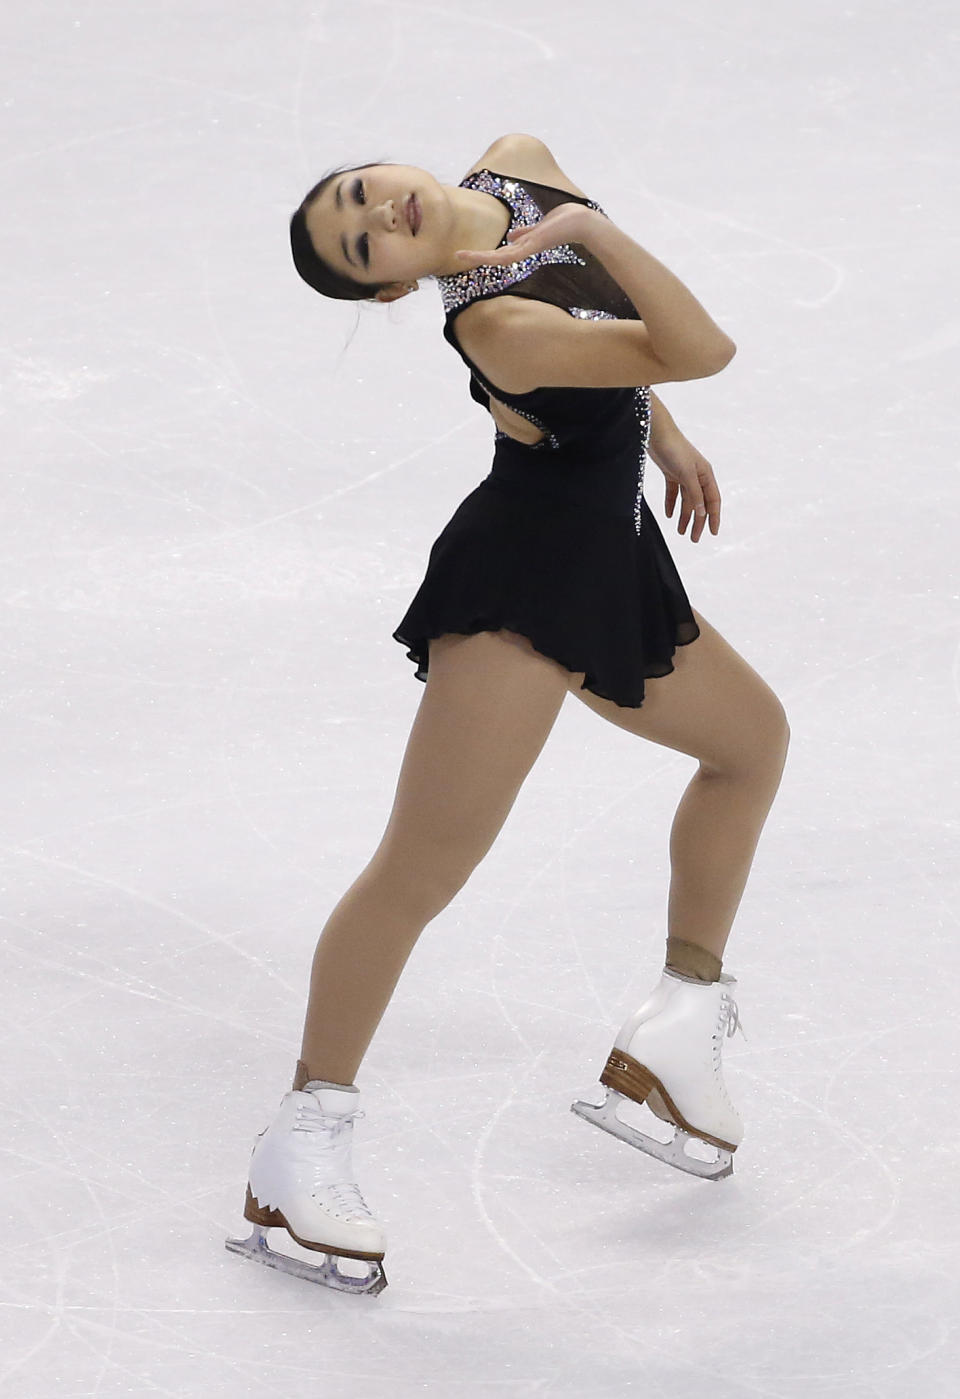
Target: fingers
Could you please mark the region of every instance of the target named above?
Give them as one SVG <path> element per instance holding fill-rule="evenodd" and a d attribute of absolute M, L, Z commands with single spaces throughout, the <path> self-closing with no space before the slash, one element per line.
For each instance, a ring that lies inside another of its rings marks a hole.
<path fill-rule="evenodd" d="M 686 488 L 682 493 L 681 508 L 678 523 L 678 534 L 684 534 L 694 510 L 693 502 L 689 498 Z M 694 531 L 691 531 L 691 539 L 693 539 Z"/>
<path fill-rule="evenodd" d="M 681 483 L 668 480 L 665 500 L 667 517 L 671 516 L 679 488 L 682 493 L 681 509 L 678 521 L 678 533 L 684 534 L 690 521 L 694 522 L 690 532 L 691 542 L 699 542 L 705 525 L 709 522 L 711 533 L 717 535 L 720 525 L 721 496 L 712 474 L 692 481 Z"/>
<path fill-rule="evenodd" d="M 568 237 L 572 237 L 571 214 L 576 220 L 584 214 L 583 206 L 570 204 L 559 206 L 535 224 L 518 227 L 509 231 L 506 241 L 507 246 L 492 250 L 457 250 L 455 255 L 465 270 L 484 265 L 509 265 L 564 243 Z"/>
<path fill-rule="evenodd" d="M 531 256 L 529 252 L 518 252 L 511 248 L 483 251 L 464 250 L 456 253 L 457 260 L 465 271 L 482 266 L 496 266 L 509 265 L 521 261 L 526 257 Z"/>
<path fill-rule="evenodd" d="M 711 477 L 704 485 L 703 491 L 705 515 L 708 520 L 711 532 L 714 536 L 718 533 L 720 525 L 721 496 L 715 480 Z"/>
<path fill-rule="evenodd" d="M 457 250 L 455 255 L 465 270 L 480 266 L 507 265 L 523 260 L 534 252 L 543 250 L 542 240 L 535 240 L 532 234 L 536 224 L 511 230 L 508 236 L 508 246 L 490 250 Z"/>
<path fill-rule="evenodd" d="M 455 255 L 464 270 L 468 270 L 482 266 L 502 265 L 520 260 L 516 252 L 511 249 L 483 250 L 458 250 Z"/>

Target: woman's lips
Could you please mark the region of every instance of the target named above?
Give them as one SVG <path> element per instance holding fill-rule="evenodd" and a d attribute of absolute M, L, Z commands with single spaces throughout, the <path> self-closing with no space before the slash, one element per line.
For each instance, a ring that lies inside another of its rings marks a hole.
<path fill-rule="evenodd" d="M 416 198 L 415 194 L 411 194 L 408 199 L 406 209 L 408 222 L 414 235 L 418 232 L 422 221 L 422 212 Z"/>

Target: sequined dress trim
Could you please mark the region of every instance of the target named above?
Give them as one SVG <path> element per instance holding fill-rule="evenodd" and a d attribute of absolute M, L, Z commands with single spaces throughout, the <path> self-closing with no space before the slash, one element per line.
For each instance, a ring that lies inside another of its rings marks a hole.
<path fill-rule="evenodd" d="M 576 254 L 570 245 L 563 244 L 510 264 L 482 266 L 437 279 L 445 312 L 464 306 L 481 296 L 502 291 L 529 276 L 543 265 L 564 263 L 586 266 L 585 261 Z M 520 181 L 498 177 L 485 169 L 465 178 L 460 187 L 475 189 L 502 199 L 511 209 L 511 220 L 500 246 L 504 245 L 510 232 L 517 228 L 535 224 L 542 218 L 542 210 Z"/>
<path fill-rule="evenodd" d="M 645 467 L 651 422 L 650 389 L 646 386 L 637 386 L 634 390 L 634 410 L 638 420 L 641 437 L 638 473 L 638 484 L 634 510 L 635 531 L 638 535 L 641 530 Z M 568 312 L 577 319 L 617 319 L 612 313 L 588 308 L 570 307 Z"/>

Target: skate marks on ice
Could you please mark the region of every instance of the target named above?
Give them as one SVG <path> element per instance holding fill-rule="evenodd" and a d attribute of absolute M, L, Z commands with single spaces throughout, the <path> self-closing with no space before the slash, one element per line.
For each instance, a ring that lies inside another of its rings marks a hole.
<path fill-rule="evenodd" d="M 551 1312 L 558 1311 L 600 1343 L 601 1335 L 606 1355 L 619 1355 L 630 1367 L 649 1357 L 651 1351 L 666 1362 L 669 1351 L 648 1336 L 633 1335 L 610 1313 L 604 1288 L 594 1296 L 588 1290 L 578 1293 L 570 1287 L 570 1278 L 605 1267 L 601 1264 L 571 1269 L 551 1242 L 548 1231 L 536 1228 L 530 1213 L 509 1207 L 504 1200 L 498 1173 L 489 1169 L 487 1159 L 496 1132 L 510 1110 L 537 1096 L 537 1083 L 542 1065 L 550 1062 L 550 1050 L 544 1050 L 531 1062 L 524 1073 L 516 1079 L 479 1134 L 470 1172 L 471 1191 L 481 1222 L 499 1248 L 523 1274 L 547 1295 L 544 1304 Z M 511 1239 L 496 1223 L 484 1198 L 488 1190 L 494 1195 L 499 1210 L 509 1212 L 513 1225 Z M 520 1239 L 526 1236 L 537 1259 L 549 1263 L 552 1276 L 532 1265 L 518 1250 Z M 709 1368 L 688 1360 L 685 1365 L 707 1384 L 711 1378 Z M 518 1299 L 511 1300 L 508 1286 L 499 1304 L 513 1311 Z M 649 1392 L 666 1395 L 664 1390 L 653 1381 Z M 485 1299 L 477 1310 L 490 1310 L 489 1299 Z"/>
<path fill-rule="evenodd" d="M 806 309 L 818 309 L 838 296 L 846 280 L 846 267 L 829 254 L 837 250 L 808 246 L 775 233 L 773 229 L 694 202 L 673 197 L 641 181 L 631 172 L 633 189 L 644 197 L 663 219 L 665 226 L 683 229 L 683 235 L 697 251 L 702 266 L 712 265 L 716 271 L 734 277 L 769 297 Z M 730 234 L 731 251 L 722 250 L 720 245 L 724 231 Z M 801 295 L 796 288 L 805 274 L 808 283 Z M 745 246 L 752 239 L 755 246 Z"/>
<path fill-rule="evenodd" d="M 781 1075 L 774 1080 L 739 1063 L 740 1076 L 755 1083 L 755 1098 L 764 1092 L 788 1103 L 804 1123 L 819 1123 L 837 1145 L 850 1151 L 835 1168 L 825 1172 L 826 1152 L 815 1148 L 808 1125 L 802 1126 L 802 1134 L 808 1141 L 816 1166 L 805 1186 L 795 1179 L 793 1191 L 783 1188 L 777 1207 L 758 1210 L 755 1220 L 744 1224 L 743 1236 L 760 1234 L 775 1222 L 834 1194 L 852 1171 L 861 1171 L 864 1166 L 871 1165 L 884 1184 L 885 1205 L 870 1224 L 831 1239 L 831 1253 L 835 1258 L 884 1234 L 901 1209 L 902 1181 L 890 1161 L 883 1141 L 872 1142 L 851 1127 L 848 1114 L 832 1110 L 831 1099 L 838 1087 L 846 1082 L 852 1062 L 881 1043 L 920 1023 L 914 1018 L 857 1036 L 849 1052 L 832 1060 L 832 1069 L 817 1100 L 790 1089 Z M 816 1041 L 816 1046 L 833 1045 L 844 1037 L 826 1036 Z M 859 1194 L 861 1201 L 874 1198 L 863 1180 Z M 784 1116 L 781 1108 L 772 1108 L 770 1116 Z"/>
<path fill-rule="evenodd" d="M 561 1108 L 551 1103 L 547 1086 L 553 1079 L 554 1049 L 543 1050 L 511 1084 L 504 1097 L 480 1131 L 470 1173 L 473 1198 L 482 1223 L 499 1250 L 541 1291 L 541 1299 L 518 1293 L 506 1277 L 499 1298 L 477 1297 L 475 1307 L 479 1313 L 499 1309 L 563 1316 L 565 1325 L 591 1339 L 590 1351 L 603 1356 L 606 1367 L 625 1376 L 643 1366 L 646 1393 L 661 1399 L 694 1392 L 678 1388 L 677 1357 L 673 1336 L 663 1337 L 656 1328 L 637 1323 L 632 1292 L 624 1292 L 624 1273 L 630 1269 L 637 1255 L 623 1253 L 622 1221 L 632 1228 L 638 1222 L 617 1207 L 611 1216 L 604 1211 L 589 1227 L 587 1249 L 581 1228 L 549 1212 L 546 1216 L 527 1207 L 524 1200 L 543 1197 L 545 1180 L 538 1162 L 556 1161 L 560 1142 L 566 1139 Z M 718 1383 L 716 1369 L 709 1360 L 686 1353 L 682 1361 L 682 1385 L 691 1384 L 706 1394 Z M 583 1207 L 579 1177 L 568 1153 L 556 1197 L 561 1211 Z M 525 1160 L 524 1141 L 537 1144 L 536 1160 L 526 1157 L 526 1169 L 511 1168 L 507 1176 L 492 1161 L 500 1132 L 508 1161 Z M 564 1387 L 555 1379 L 544 1383 L 544 1391 L 589 1393 L 594 1382 L 598 1392 L 613 1393 L 584 1371 L 577 1391 Z M 698 1200 L 714 1201 L 721 1197 L 692 1185 L 688 1188 Z M 743 1384 L 743 1395 L 766 1395 L 767 1391 L 749 1380 Z M 510 1200 L 506 1184 L 522 1193 Z M 657 1191 L 657 1210 L 662 1210 L 664 1197 Z M 656 1173 L 662 1184 L 670 1173 Z M 660 1293 L 659 1284 L 652 1282 L 653 1293 Z"/>
<path fill-rule="evenodd" d="M 26 859 L 43 868 L 75 877 L 79 885 L 114 892 L 129 902 L 134 914 L 144 909 L 158 912 L 184 928 L 197 930 L 203 940 L 189 950 L 208 945 L 221 947 L 240 962 L 255 970 L 258 976 L 267 977 L 294 999 L 298 989 L 265 960 L 236 942 L 231 935 L 193 917 L 184 910 L 143 890 L 62 859 L 55 858 L 24 846 L 3 846 L 0 854 L 16 859 Z M 185 998 L 165 991 L 155 982 L 120 969 L 107 959 L 84 954 L 85 958 L 99 964 L 101 971 L 74 968 L 72 974 L 129 995 L 143 997 L 207 1019 L 213 1018 L 210 1009 Z M 240 1031 L 248 1028 L 241 1022 L 222 1015 L 216 1018 Z M 164 960 L 159 956 L 143 964 L 149 968 L 155 964 L 163 968 Z M 45 963 L 51 971 L 61 967 L 58 961 L 51 959 Z M 45 933 L 43 942 L 54 947 L 57 941 Z M 77 950 L 72 945 L 63 947 L 64 952 L 73 956 Z M 35 964 L 44 964 L 32 950 L 31 961 Z M 169 803 L 156 809 L 164 810 L 175 804 Z M 277 1034 L 276 1043 L 283 1042 Z"/>
<path fill-rule="evenodd" d="M 557 1291 L 555 1284 L 533 1267 L 519 1254 L 510 1241 L 497 1227 L 486 1205 L 484 1198 L 486 1155 L 493 1135 L 504 1116 L 524 1091 L 532 1093 L 532 1080 L 548 1054 L 545 1049 L 530 1064 L 526 1072 L 503 1099 L 480 1131 L 471 1165 L 470 1178 L 471 1192 L 481 1221 L 498 1246 L 524 1274 L 540 1286 L 552 1291 Z M 540 1233 L 534 1233 L 538 1256 L 551 1256 L 559 1268 L 561 1260 L 550 1248 L 546 1239 Z"/>

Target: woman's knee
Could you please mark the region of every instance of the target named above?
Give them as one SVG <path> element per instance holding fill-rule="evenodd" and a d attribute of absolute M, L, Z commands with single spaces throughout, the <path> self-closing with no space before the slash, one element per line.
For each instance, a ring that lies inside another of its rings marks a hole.
<path fill-rule="evenodd" d="M 727 743 L 719 745 L 717 752 L 700 758 L 703 771 L 750 778 L 760 782 L 778 784 L 785 764 L 790 738 L 789 724 L 784 706 L 775 693 L 758 676 L 758 682 L 749 704 L 745 705 Z"/>
<path fill-rule="evenodd" d="M 462 852 L 445 849 L 434 842 L 420 847 L 407 841 L 400 845 L 386 835 L 365 870 L 364 877 L 375 884 L 381 901 L 396 912 L 401 910 L 414 921 L 425 924 L 446 908 L 468 880 L 477 862 L 463 856 Z"/>
<path fill-rule="evenodd" d="M 790 742 L 790 728 L 785 709 L 782 703 L 771 689 L 760 733 L 760 745 L 768 762 L 778 770 L 782 772 Z"/>

